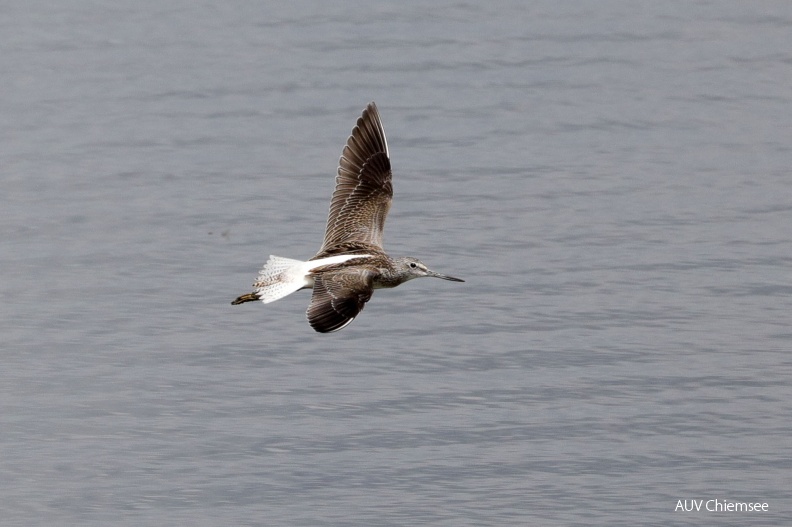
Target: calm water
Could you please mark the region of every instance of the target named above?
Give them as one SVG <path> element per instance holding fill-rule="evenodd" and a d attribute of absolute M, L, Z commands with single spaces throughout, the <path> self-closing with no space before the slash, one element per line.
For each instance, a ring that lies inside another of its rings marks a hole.
<path fill-rule="evenodd" d="M 791 4 L 787 2 L 432 2 L 237 3 L 140 1 L 122 5 L 72 0 L 59 2 L 6 2 L 0 10 L 2 232 L 0 298 L 0 508 L 3 525 L 239 526 L 780 525 L 792 518 L 792 328 L 792 126 Z M 308 259 L 320 246 L 337 157 L 357 116 L 370 99 L 379 103 L 393 156 L 396 196 L 385 237 L 390 252 L 417 256 L 439 271 L 468 279 L 464 285 L 428 279 L 377 293 L 356 322 L 337 335 L 315 335 L 303 316 L 310 296 L 303 291 L 274 304 L 231 307 L 229 301 L 248 288 L 269 253 Z M 674 513 L 677 500 L 767 501 L 765 513 Z"/>

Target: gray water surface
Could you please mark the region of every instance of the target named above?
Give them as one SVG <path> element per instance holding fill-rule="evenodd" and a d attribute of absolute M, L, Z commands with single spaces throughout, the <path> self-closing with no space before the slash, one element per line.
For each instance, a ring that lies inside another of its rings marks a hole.
<path fill-rule="evenodd" d="M 239 3 L 138 1 L 128 5 L 73 0 L 60 2 L 10 2 L 0 9 L 2 243 L 0 247 L 0 510 L 3 525 L 236 526 L 783 525 L 792 517 L 792 329 L 792 126 L 791 5 L 787 2 L 332 2 Z M 357 321 L 336 335 L 316 335 L 303 317 L 310 295 L 303 291 L 270 305 L 229 306 L 250 285 L 269 254 L 308 259 L 320 247 L 337 158 L 356 118 L 371 99 L 379 104 L 391 150 L 395 196 L 384 240 L 390 253 L 416 256 L 440 272 L 467 279 L 465 284 L 423 279 L 375 295 Z M 678 501 L 693 499 L 767 502 L 770 511 L 758 513 L 673 512 Z"/>

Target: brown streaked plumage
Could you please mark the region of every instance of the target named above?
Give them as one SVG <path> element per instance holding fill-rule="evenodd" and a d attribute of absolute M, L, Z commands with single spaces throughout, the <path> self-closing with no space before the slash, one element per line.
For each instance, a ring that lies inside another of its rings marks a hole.
<path fill-rule="evenodd" d="M 393 193 L 391 168 L 387 143 L 379 114 L 375 104 L 371 103 L 363 112 L 344 147 L 337 172 L 336 185 L 331 202 L 323 245 L 314 259 L 344 251 L 351 244 L 373 245 L 382 252 L 382 242 L 385 219 L 390 208 Z"/>
<path fill-rule="evenodd" d="M 269 303 L 302 288 L 313 288 L 312 299 L 306 314 L 310 324 L 317 332 L 336 332 L 351 323 L 372 296 L 374 289 L 395 287 L 414 278 L 429 276 L 459 282 L 463 280 L 431 271 L 419 260 L 409 257 L 391 258 L 383 250 L 384 223 L 393 197 L 391 166 L 386 138 L 376 105 L 372 101 L 363 112 L 345 145 L 340 161 L 323 243 L 318 253 L 306 262 L 271 256 L 254 285 L 255 291 L 241 296 L 231 303 L 235 305 L 255 300 Z"/>

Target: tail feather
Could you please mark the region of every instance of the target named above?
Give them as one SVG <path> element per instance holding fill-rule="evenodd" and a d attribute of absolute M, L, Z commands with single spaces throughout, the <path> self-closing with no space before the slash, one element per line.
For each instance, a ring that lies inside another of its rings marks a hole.
<path fill-rule="evenodd" d="M 309 265 L 303 261 L 270 255 L 268 261 L 260 272 L 257 280 L 254 284 L 256 298 L 265 303 L 269 303 L 284 297 L 300 289 L 311 285 L 306 280 L 306 275 Z"/>
<path fill-rule="evenodd" d="M 261 285 L 265 285 L 277 280 L 283 278 L 282 274 L 286 271 L 296 267 L 297 266 L 302 266 L 305 262 L 298 260 L 271 255 L 265 265 L 259 273 L 259 277 L 253 287 L 258 287 Z"/>

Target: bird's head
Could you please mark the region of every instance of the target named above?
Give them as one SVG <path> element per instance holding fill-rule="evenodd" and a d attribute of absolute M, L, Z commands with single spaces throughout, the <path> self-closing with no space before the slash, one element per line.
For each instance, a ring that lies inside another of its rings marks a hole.
<path fill-rule="evenodd" d="M 464 280 L 457 278 L 441 274 L 431 270 L 422 262 L 416 258 L 408 257 L 402 257 L 395 260 L 395 262 L 397 267 L 401 274 L 408 280 L 421 277 L 433 277 L 456 282 L 464 282 Z"/>

